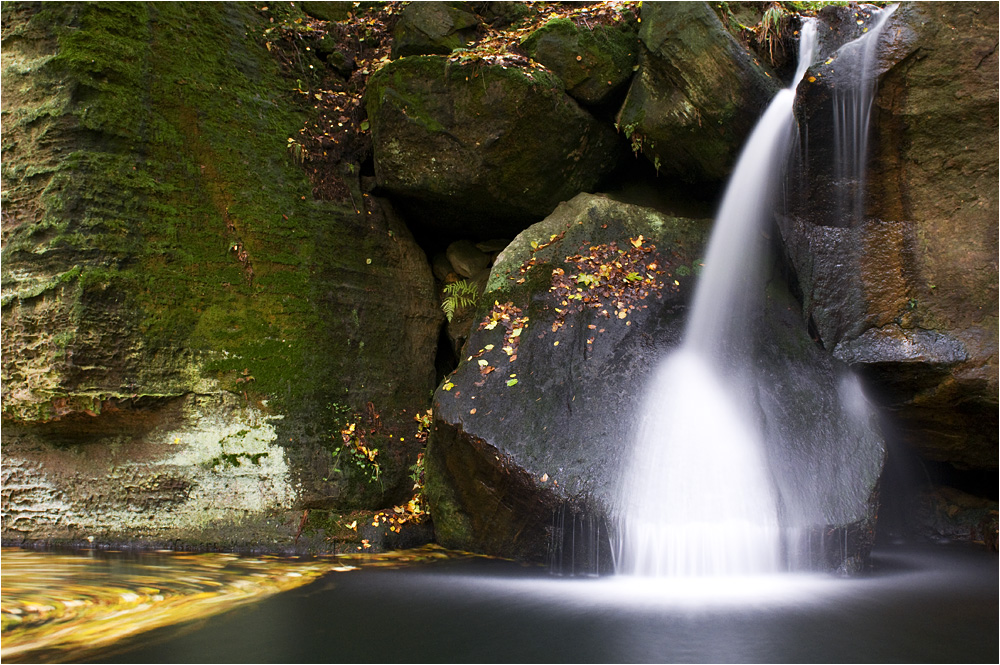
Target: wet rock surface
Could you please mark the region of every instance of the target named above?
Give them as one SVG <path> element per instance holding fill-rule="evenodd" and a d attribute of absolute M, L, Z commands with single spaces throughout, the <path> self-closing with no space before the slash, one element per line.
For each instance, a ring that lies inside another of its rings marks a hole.
<path fill-rule="evenodd" d="M 874 396 L 898 418 L 905 441 L 933 460 L 948 461 L 961 468 L 995 468 L 997 463 L 997 278 L 997 95 L 994 83 L 997 70 L 997 18 L 991 8 L 978 3 L 934 5 L 915 3 L 901 6 L 887 23 L 875 66 L 879 89 L 873 106 L 868 180 L 860 218 L 838 217 L 838 187 L 833 170 L 833 103 L 839 64 L 837 51 L 818 64 L 800 88 L 800 122 L 808 126 L 808 198 L 800 199 L 807 208 L 781 223 L 785 245 L 799 280 L 805 312 L 824 346 L 859 370 L 871 383 Z"/>
<path fill-rule="evenodd" d="M 681 338 L 684 314 L 709 225 L 707 220 L 672 219 L 650 209 L 619 203 L 600 195 L 581 195 L 560 206 L 552 215 L 519 235 L 497 260 L 458 368 L 435 393 L 435 425 L 429 442 L 427 491 L 439 541 L 448 546 L 531 560 L 543 560 L 549 547 L 563 548 L 584 573 L 588 566 L 610 566 L 610 512 L 628 455 L 649 373 Z M 837 531 L 852 543 L 815 564 L 854 572 L 863 568 L 872 543 L 884 447 L 873 414 L 845 367 L 814 344 L 803 329 L 795 301 L 777 284 L 771 288 L 762 318 L 747 325 L 763 326 L 755 361 L 760 373 L 758 399 L 769 446 L 767 454 L 782 496 L 784 525 L 809 532 Z M 631 254 L 641 254 L 642 273 L 633 283 L 617 264 L 627 265 Z M 567 540 L 576 537 L 576 551 Z"/>

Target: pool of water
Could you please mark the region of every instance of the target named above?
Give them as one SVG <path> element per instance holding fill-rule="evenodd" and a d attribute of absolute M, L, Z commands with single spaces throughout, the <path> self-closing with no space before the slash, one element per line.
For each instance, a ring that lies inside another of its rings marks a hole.
<path fill-rule="evenodd" d="M 657 582 L 616 578 L 586 579 L 556 578 L 541 570 L 500 561 L 467 560 L 325 575 L 310 584 L 193 623 L 150 631 L 93 657 L 100 662 L 822 662 L 998 662 L 998 562 L 996 554 L 957 546 L 896 546 L 877 550 L 873 575 L 844 580 L 825 576 L 770 576 L 708 584 Z"/>

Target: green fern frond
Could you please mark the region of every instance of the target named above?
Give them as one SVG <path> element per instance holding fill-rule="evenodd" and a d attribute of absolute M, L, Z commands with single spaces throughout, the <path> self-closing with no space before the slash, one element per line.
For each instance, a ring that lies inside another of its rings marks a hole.
<path fill-rule="evenodd" d="M 478 291 L 476 285 L 465 280 L 462 280 L 446 285 L 443 290 L 445 298 L 442 302 L 441 307 L 445 314 L 449 322 L 453 319 L 455 312 L 463 308 L 474 306 L 478 298 Z"/>

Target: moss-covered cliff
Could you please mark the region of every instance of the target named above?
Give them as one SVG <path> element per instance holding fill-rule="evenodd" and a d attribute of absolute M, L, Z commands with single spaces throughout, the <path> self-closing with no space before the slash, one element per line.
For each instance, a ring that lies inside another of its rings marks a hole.
<path fill-rule="evenodd" d="M 4 4 L 3 146 L 4 210 L 3 226 L 4 424 L 6 458 L 30 457 L 40 435 L 60 445 L 75 441 L 74 455 L 119 434 L 122 421 L 156 418 L 152 431 L 129 442 L 110 464 L 162 465 L 175 452 L 166 431 L 202 417 L 215 406 L 190 400 L 215 395 L 238 410 L 226 417 L 249 418 L 247 409 L 277 420 L 270 435 L 288 464 L 284 508 L 314 504 L 379 505 L 400 490 L 417 451 L 405 445 L 383 449 L 379 484 L 334 473 L 335 435 L 348 417 L 372 404 L 387 437 L 414 431 L 413 414 L 425 405 L 433 384 L 433 353 L 439 319 L 428 262 L 387 203 L 366 196 L 355 206 L 314 200 L 310 183 L 287 146 L 304 122 L 306 112 L 262 40 L 267 18 L 250 5 L 187 3 Z M 62 523 L 73 526 L 88 528 L 85 506 L 62 511 Z M 10 484 L 3 489 L 13 511 L 28 500 Z M 241 437 L 224 445 L 220 434 L 219 454 L 243 453 Z M 63 499 L 74 506 L 86 498 L 71 489 Z M 86 482 L 99 482 L 108 474 L 97 468 Z M 181 412 L 167 414 L 176 399 L 185 404 Z"/>

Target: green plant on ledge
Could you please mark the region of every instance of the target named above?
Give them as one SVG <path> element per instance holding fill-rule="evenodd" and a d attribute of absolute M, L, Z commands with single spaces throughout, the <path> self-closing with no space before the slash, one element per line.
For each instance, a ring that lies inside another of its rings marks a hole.
<path fill-rule="evenodd" d="M 475 284 L 471 283 L 467 280 L 462 280 L 446 285 L 443 290 L 444 298 L 441 307 L 445 314 L 448 321 L 452 321 L 455 313 L 465 307 L 471 307 L 475 305 L 478 298 L 478 291 Z"/>

